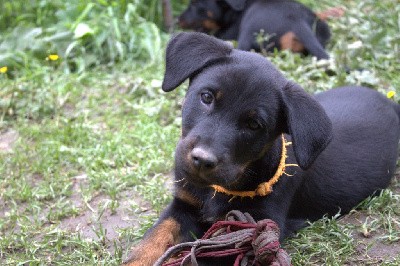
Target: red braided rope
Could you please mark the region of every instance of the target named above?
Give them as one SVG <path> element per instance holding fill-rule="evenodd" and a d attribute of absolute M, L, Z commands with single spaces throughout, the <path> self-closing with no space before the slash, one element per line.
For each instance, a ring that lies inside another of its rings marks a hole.
<path fill-rule="evenodd" d="M 182 243 L 169 248 L 166 253 L 154 264 L 158 266 L 179 266 L 189 262 L 193 265 L 197 265 L 197 258 L 208 258 L 227 257 L 231 256 L 235 257 L 234 266 L 245 265 L 255 265 L 290 266 L 291 264 L 289 255 L 280 247 L 279 238 L 279 229 L 276 223 L 268 219 L 262 220 L 256 223 L 252 217 L 247 213 L 242 213 L 238 211 L 232 211 L 227 214 L 226 220 L 214 223 L 201 239 L 191 242 Z M 171 258 L 175 258 L 168 262 L 163 263 Z"/>

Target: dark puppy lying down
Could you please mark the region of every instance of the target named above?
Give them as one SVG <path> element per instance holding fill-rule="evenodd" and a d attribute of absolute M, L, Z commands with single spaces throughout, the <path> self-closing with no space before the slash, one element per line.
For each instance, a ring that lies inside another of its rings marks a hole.
<path fill-rule="evenodd" d="M 170 41 L 166 54 L 166 70 L 162 88 L 166 91 L 172 91 L 189 77 L 190 85 L 182 108 L 182 135 L 177 145 L 175 161 L 175 186 L 174 199 L 165 210 L 156 224 L 152 227 L 134 250 L 129 265 L 152 265 L 170 245 L 199 238 L 211 224 L 223 218 L 229 211 L 234 209 L 249 213 L 257 220 L 269 218 L 277 222 L 283 239 L 306 225 L 306 221 L 314 221 L 326 214 L 331 216 L 340 213 L 347 213 L 362 200 L 379 190 L 387 187 L 395 170 L 400 130 L 400 106 L 390 101 L 372 89 L 352 86 L 338 88 L 312 96 L 308 94 L 298 85 L 288 80 L 265 58 L 257 54 L 233 49 L 222 41 L 201 33 L 181 33 Z M 268 188 L 267 183 L 279 171 L 287 172 Z M 282 145 L 283 137 L 294 143 L 290 146 Z M 298 166 L 282 167 L 282 158 L 286 165 L 298 164 Z M 283 153 L 287 147 L 287 160 Z"/>
<path fill-rule="evenodd" d="M 302 4 L 291 0 L 204 0 L 192 0 L 187 9 L 183 12 L 179 18 L 179 23 L 182 28 L 187 29 L 191 29 L 209 34 L 213 33 L 216 37 L 227 40 L 238 40 L 238 49 L 245 50 L 255 49 L 257 52 L 262 48 L 268 51 L 273 51 L 275 48 L 280 49 L 289 49 L 295 52 L 313 55 L 320 59 L 329 57 L 324 48 L 330 37 L 330 31 L 326 22 L 320 19 L 308 8 Z M 268 39 L 262 42 L 257 41 L 257 34 L 265 34 Z"/>

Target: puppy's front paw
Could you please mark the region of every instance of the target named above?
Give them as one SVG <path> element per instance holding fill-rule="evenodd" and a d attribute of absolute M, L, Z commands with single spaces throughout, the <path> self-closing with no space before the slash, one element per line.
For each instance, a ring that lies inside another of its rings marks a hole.
<path fill-rule="evenodd" d="M 142 266 L 153 265 L 158 258 L 156 254 L 152 253 L 153 249 L 147 249 L 147 252 L 143 250 L 145 250 L 145 248 L 139 246 L 133 250 L 128 260 L 121 265 L 126 266 Z"/>
<path fill-rule="evenodd" d="M 168 218 L 152 228 L 150 232 L 146 236 L 137 246 L 133 248 L 128 260 L 122 264 L 125 266 L 150 266 L 154 264 L 165 252 L 170 246 L 174 245 L 179 242 L 180 236 L 180 226 L 178 222 L 172 218 Z"/>

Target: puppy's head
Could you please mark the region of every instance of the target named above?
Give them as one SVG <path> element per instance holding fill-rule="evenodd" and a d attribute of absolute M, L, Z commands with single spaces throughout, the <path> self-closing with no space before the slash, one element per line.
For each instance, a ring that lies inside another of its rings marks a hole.
<path fill-rule="evenodd" d="M 162 87 L 164 91 L 171 91 L 189 78 L 190 82 L 182 110 L 182 135 L 176 150 L 176 169 L 182 172 L 189 182 L 200 185 L 218 184 L 227 187 L 233 187 L 244 178 L 250 178 L 255 172 L 248 168 L 267 154 L 280 134 L 287 133 L 292 136 L 295 155 L 299 165 L 304 169 L 308 168 L 330 141 L 331 131 L 331 123 L 320 105 L 299 86 L 286 80 L 279 71 L 275 69 L 268 60 L 257 54 L 234 49 L 227 43 L 201 33 L 182 33 L 175 36 L 168 45 L 166 55 L 166 70 Z"/>
<path fill-rule="evenodd" d="M 246 1 L 240 0 L 191 0 L 190 4 L 184 12 L 180 15 L 178 19 L 180 27 L 184 29 L 191 29 L 200 32 L 211 33 L 217 30 L 228 23 L 231 15 L 229 14 L 231 10 L 234 11 L 241 11 L 244 9 Z"/>

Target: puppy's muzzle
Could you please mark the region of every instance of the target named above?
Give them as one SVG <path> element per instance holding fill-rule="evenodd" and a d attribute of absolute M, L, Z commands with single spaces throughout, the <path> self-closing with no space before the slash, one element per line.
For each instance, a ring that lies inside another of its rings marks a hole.
<path fill-rule="evenodd" d="M 210 151 L 200 147 L 196 147 L 191 151 L 190 158 L 192 166 L 199 171 L 203 171 L 207 172 L 208 171 L 212 171 L 217 165 L 218 164 L 218 160 L 215 154 L 214 154 Z"/>

